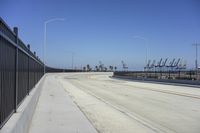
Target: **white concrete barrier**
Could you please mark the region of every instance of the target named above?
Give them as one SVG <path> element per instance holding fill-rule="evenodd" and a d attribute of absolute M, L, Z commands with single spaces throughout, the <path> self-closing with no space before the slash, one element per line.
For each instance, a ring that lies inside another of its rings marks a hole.
<path fill-rule="evenodd" d="M 35 108 L 37 105 L 37 104 L 40 94 L 43 82 L 43 81 L 45 78 L 45 76 L 42 77 L 42 78 L 36 85 L 32 90 L 28 96 L 26 96 L 26 97 L 22 103 L 17 110 L 17 112 L 13 114 L 9 120 L 7 122 L 2 128 L 0 131 L 0 133 L 27 133 L 29 129 L 29 125 L 30 126 L 33 114 L 34 114 Z"/>

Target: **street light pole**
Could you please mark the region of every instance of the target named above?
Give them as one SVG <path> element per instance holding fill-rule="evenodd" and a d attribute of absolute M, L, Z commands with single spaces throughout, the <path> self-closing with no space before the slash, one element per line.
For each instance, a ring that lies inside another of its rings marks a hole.
<path fill-rule="evenodd" d="M 44 75 L 46 72 L 46 45 L 47 31 L 47 24 L 55 21 L 63 21 L 66 19 L 62 18 L 54 18 L 49 20 L 48 20 L 44 22 L 44 47 L 43 51 L 44 49 L 43 54 L 44 68 Z"/>
<path fill-rule="evenodd" d="M 137 36 L 132 37 L 135 38 L 141 39 L 145 41 L 146 51 L 145 63 L 147 66 L 148 58 L 148 44 L 147 39 L 143 38 L 145 37 Z"/>
<path fill-rule="evenodd" d="M 71 69 L 75 68 L 74 67 L 74 52 L 68 52 L 71 53 Z"/>
<path fill-rule="evenodd" d="M 196 73 L 196 79 L 198 79 L 198 46 L 200 46 L 200 44 L 196 43 L 195 43 L 191 45 L 195 46 L 196 50 L 196 57 L 195 61 Z"/>
<path fill-rule="evenodd" d="M 66 51 L 66 52 L 71 54 L 71 69 L 75 68 L 74 67 L 74 57 L 75 53 L 71 51 Z"/>

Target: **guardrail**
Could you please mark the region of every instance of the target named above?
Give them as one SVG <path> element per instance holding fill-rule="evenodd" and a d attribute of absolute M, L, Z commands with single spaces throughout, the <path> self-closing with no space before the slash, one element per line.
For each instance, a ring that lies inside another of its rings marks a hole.
<path fill-rule="evenodd" d="M 0 129 L 10 117 L 16 111 L 18 107 L 40 79 L 43 75 L 43 63 L 34 53 L 30 51 L 30 45 L 26 46 L 18 37 L 18 29 L 15 27 L 13 32 L 6 23 L 0 18 Z"/>

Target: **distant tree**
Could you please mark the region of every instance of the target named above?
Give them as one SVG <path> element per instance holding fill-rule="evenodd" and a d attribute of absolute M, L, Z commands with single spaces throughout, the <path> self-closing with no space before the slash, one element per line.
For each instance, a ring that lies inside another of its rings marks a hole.
<path fill-rule="evenodd" d="M 84 71 L 86 71 L 86 67 L 84 65 L 83 70 Z"/>
<path fill-rule="evenodd" d="M 86 68 L 87 66 L 87 71 L 91 71 L 90 65 L 88 63 L 87 65 Z"/>
<path fill-rule="evenodd" d="M 113 66 L 109 66 L 110 71 L 113 71 Z"/>
<path fill-rule="evenodd" d="M 117 67 L 116 66 L 114 67 L 115 71 L 117 71 Z"/>
<path fill-rule="evenodd" d="M 108 70 L 106 66 L 104 69 L 106 73 L 107 69 Z"/>
<path fill-rule="evenodd" d="M 97 66 L 95 66 L 96 71 L 99 71 L 99 67 Z"/>

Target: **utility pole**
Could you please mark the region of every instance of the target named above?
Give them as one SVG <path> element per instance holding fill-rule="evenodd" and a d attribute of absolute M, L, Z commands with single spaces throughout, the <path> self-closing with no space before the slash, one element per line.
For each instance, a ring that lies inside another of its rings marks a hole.
<path fill-rule="evenodd" d="M 200 46 L 200 44 L 196 43 L 195 43 L 191 45 L 195 46 L 196 50 L 196 57 L 195 61 L 196 73 L 196 80 L 198 80 L 198 46 Z"/>

